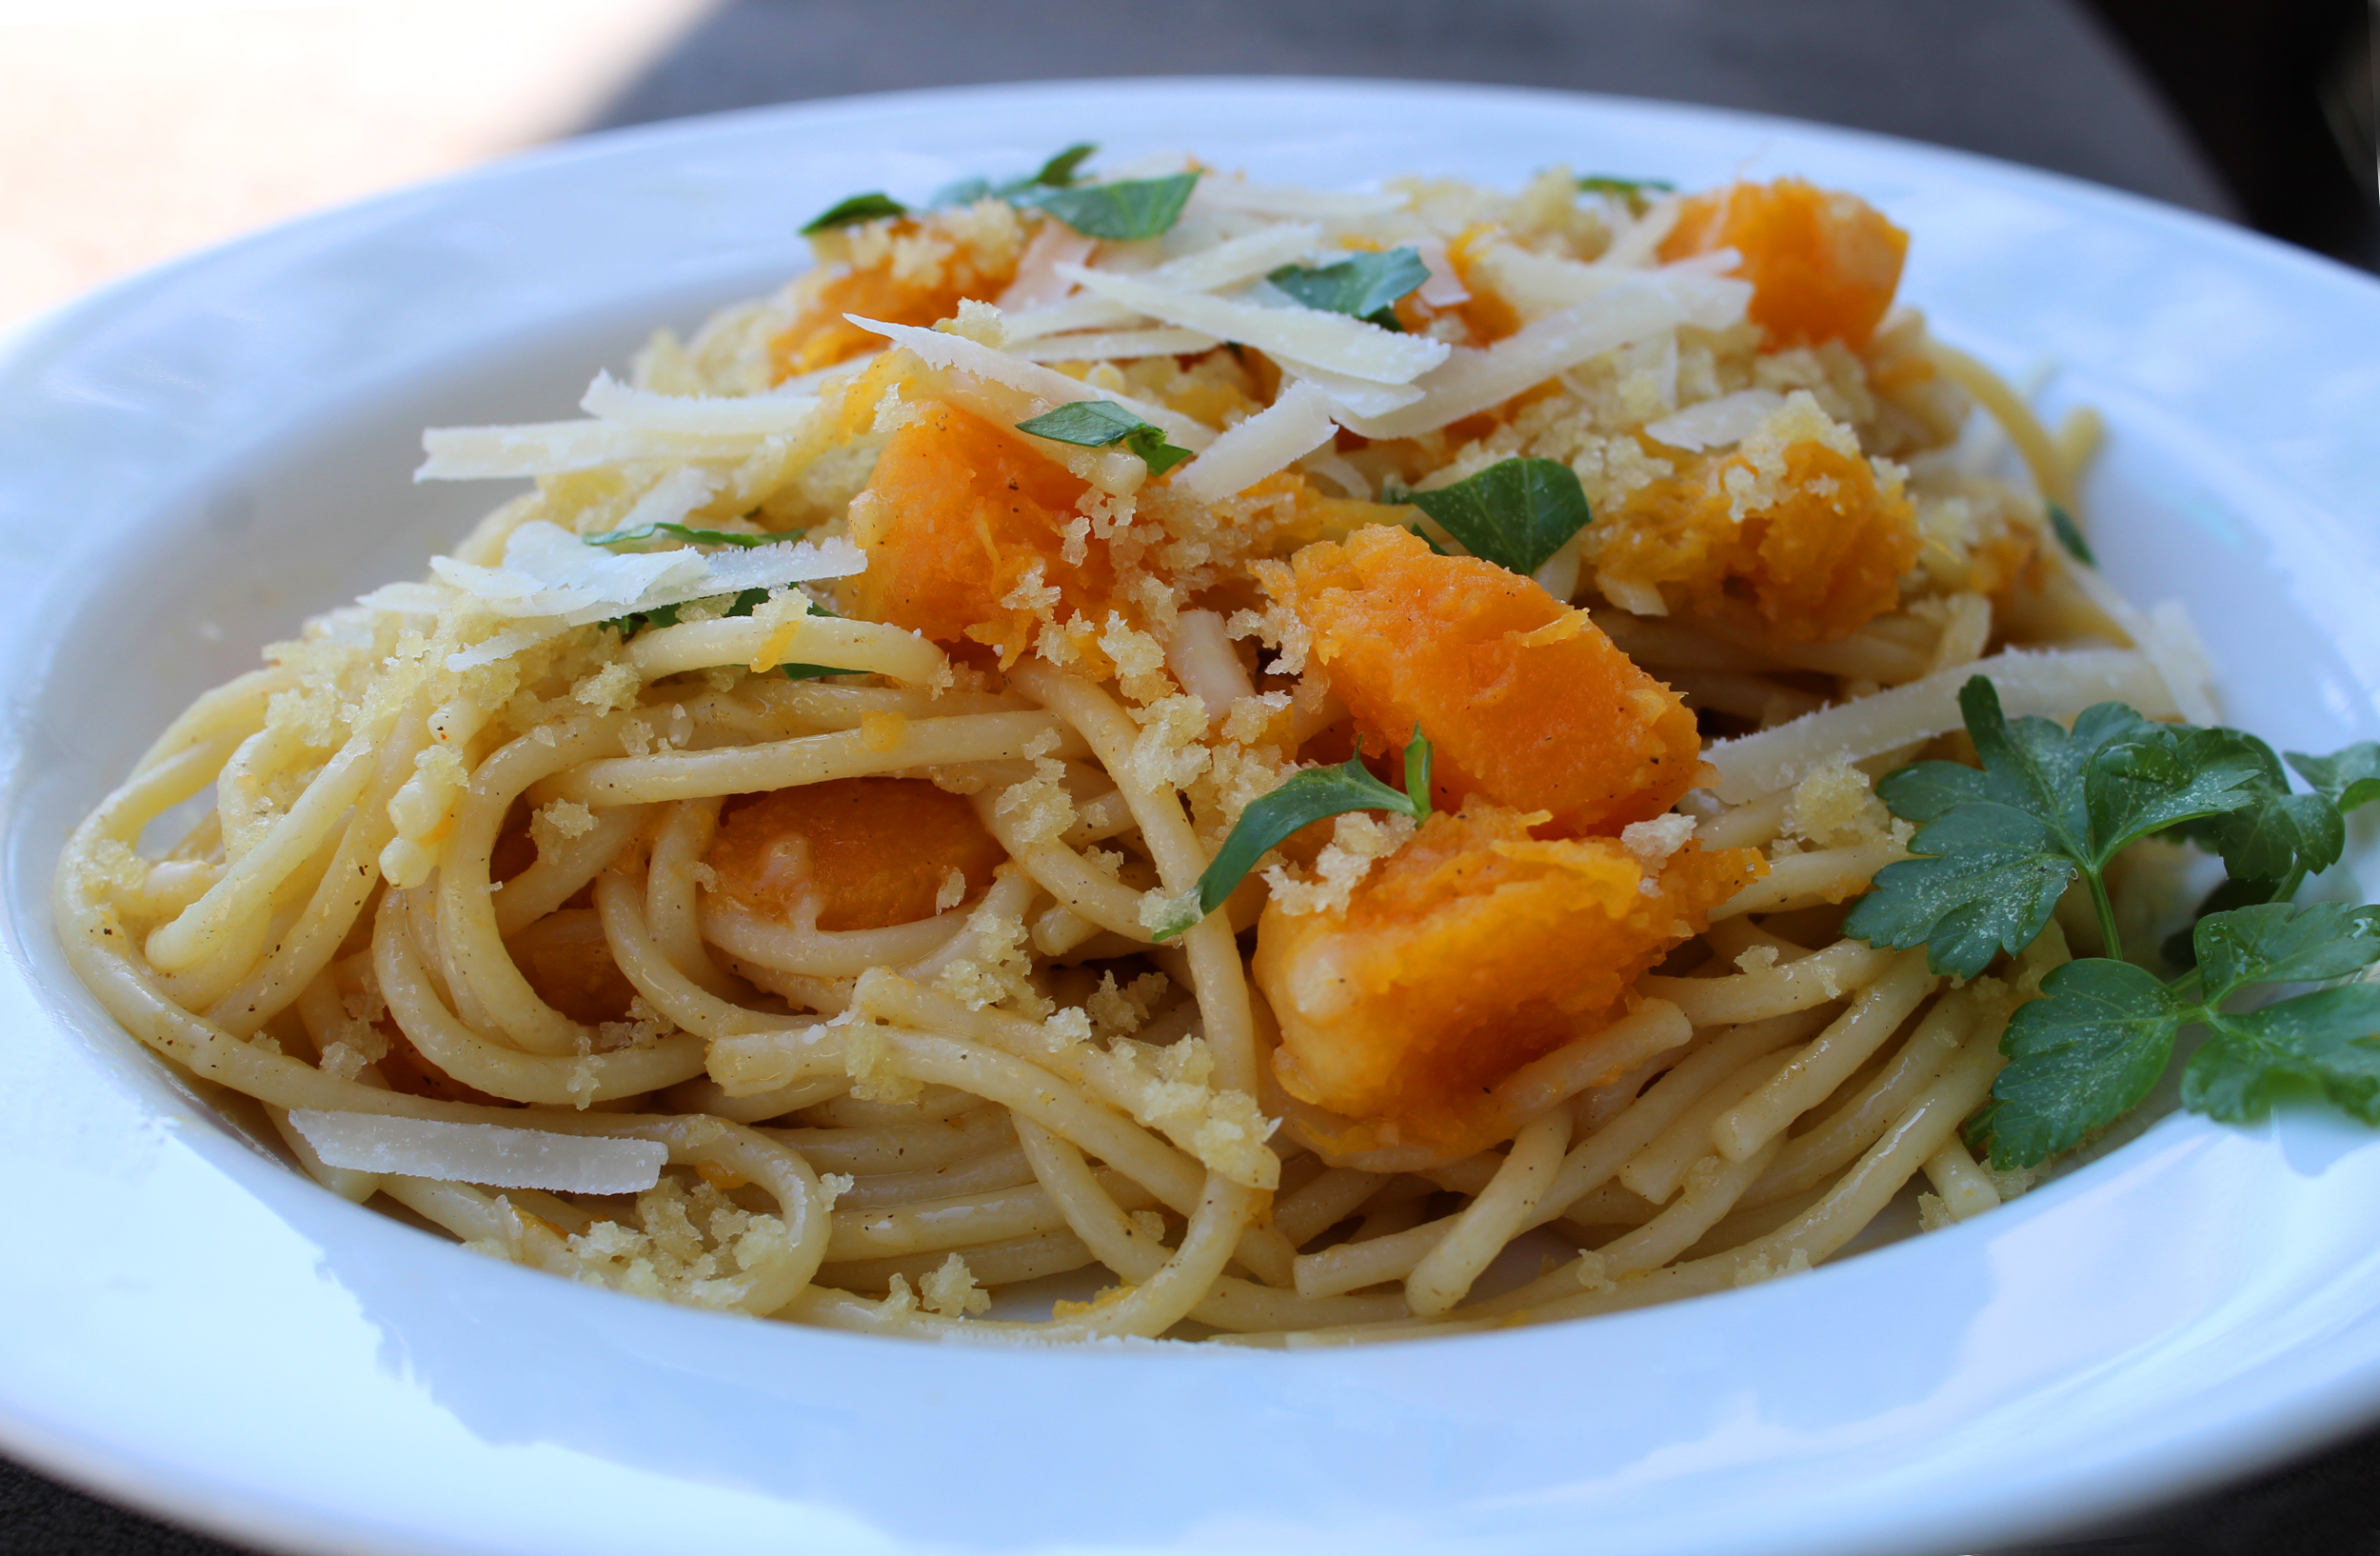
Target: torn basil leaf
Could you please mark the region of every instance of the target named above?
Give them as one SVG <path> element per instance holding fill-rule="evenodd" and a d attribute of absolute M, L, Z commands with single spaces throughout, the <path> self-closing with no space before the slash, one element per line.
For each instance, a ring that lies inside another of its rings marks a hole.
<path fill-rule="evenodd" d="M 670 522 L 656 522 L 632 529 L 625 528 L 594 535 L 581 537 L 585 544 L 599 547 L 627 545 L 648 540 L 664 533 L 694 544 L 726 546 L 744 549 L 797 539 L 803 530 L 765 534 L 751 534 L 699 529 Z"/>
<path fill-rule="evenodd" d="M 1576 187 L 1579 191 L 1620 196 L 1634 201 L 1642 199 L 1650 192 L 1674 193 L 1677 187 L 1673 181 L 1656 178 L 1630 178 L 1606 174 L 1586 174 L 1576 177 Z"/>
<path fill-rule="evenodd" d="M 1042 210 L 1084 235 L 1113 241 L 1138 241 L 1161 235 L 1176 224 L 1200 174 L 1191 171 L 1165 177 L 1041 190 L 1019 194 L 1015 203 Z"/>
<path fill-rule="evenodd" d="M 1146 464 L 1152 475 L 1161 474 L 1191 456 L 1190 451 L 1169 444 L 1162 429 L 1115 402 L 1096 399 L 1073 402 L 1016 425 L 1018 430 L 1079 447 L 1104 448 L 1121 442 Z"/>
<path fill-rule="evenodd" d="M 831 206 L 799 229 L 801 234 L 807 235 L 885 217 L 898 217 L 907 214 L 907 208 L 882 191 L 870 191 L 852 195 Z"/>
<path fill-rule="evenodd" d="M 1526 576 L 1534 574 L 1553 553 L 1587 526 L 1593 516 L 1577 476 L 1566 464 L 1545 458 L 1512 458 L 1496 464 L 1461 482 L 1431 490 L 1404 492 L 1398 500 L 1418 508 L 1474 555 Z"/>
<path fill-rule="evenodd" d="M 1307 308 L 1353 316 L 1390 330 L 1402 331 L 1393 305 L 1427 282 L 1431 273 L 1415 248 L 1402 247 L 1379 252 L 1359 253 L 1325 266 L 1283 266 L 1266 276 L 1272 285 Z"/>
<path fill-rule="evenodd" d="M 2048 520 L 2053 534 L 2063 549 L 2076 561 L 2091 567 L 2096 568 L 2095 556 L 2071 512 L 2061 504 L 2052 501 L 2045 504 Z"/>

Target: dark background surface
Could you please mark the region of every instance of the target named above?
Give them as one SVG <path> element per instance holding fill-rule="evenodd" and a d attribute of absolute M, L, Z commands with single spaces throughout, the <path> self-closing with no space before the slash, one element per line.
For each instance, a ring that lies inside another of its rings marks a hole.
<path fill-rule="evenodd" d="M 601 129 L 769 103 L 895 89 L 1062 77 L 1220 73 L 1353 75 L 1501 83 L 1673 99 L 1836 123 L 2021 161 L 2235 220 L 2366 269 L 2380 269 L 2380 209 L 2375 209 L 2372 20 L 2380 0 L 1181 0 L 1161 10 L 1101 0 L 1038 0 L 1028 7 L 969 0 L 726 0 L 664 51 L 587 128 Z M 2194 1500 L 2003 1556 L 2380 1556 L 2380 1430 L 2235 1486 L 2209 1486 Z M 0 1460 L 0 1556 L 215 1556 L 231 1548 L 114 1508 Z"/>

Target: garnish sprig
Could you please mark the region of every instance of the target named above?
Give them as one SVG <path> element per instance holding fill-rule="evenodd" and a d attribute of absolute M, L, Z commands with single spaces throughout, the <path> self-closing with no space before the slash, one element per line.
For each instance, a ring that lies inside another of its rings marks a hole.
<path fill-rule="evenodd" d="M 1153 477 L 1190 458 L 1192 452 L 1170 443 L 1162 429 L 1116 402 L 1098 399 L 1076 401 L 1016 425 L 1017 430 L 1079 447 L 1102 448 L 1121 443 L 1144 462 Z"/>
<path fill-rule="evenodd" d="M 1592 513 L 1577 473 L 1558 460 L 1513 457 L 1490 466 L 1462 481 L 1429 490 L 1400 489 L 1389 500 L 1417 507 L 1471 553 L 1525 576 L 1534 574 L 1552 555 L 1592 522 Z"/>

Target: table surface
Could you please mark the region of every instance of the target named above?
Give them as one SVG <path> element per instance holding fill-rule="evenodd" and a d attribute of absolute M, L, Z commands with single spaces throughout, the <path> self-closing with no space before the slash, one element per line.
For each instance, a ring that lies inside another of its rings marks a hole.
<path fill-rule="evenodd" d="M 1609 0 L 1372 0 L 1359 11 L 1338 0 L 1175 0 L 1157 25 L 1118 26 L 1112 0 L 1038 0 L 1030 14 L 958 0 L 605 0 L 577 50 L 545 60 L 533 93 L 550 122 L 472 120 L 437 153 L 460 162 L 545 135 L 817 96 L 980 82 L 1155 73 L 1302 73 L 1496 82 L 1659 97 L 1838 123 L 2031 163 L 2225 217 L 2236 207 L 2153 90 L 2080 7 L 2058 0 L 1671 0 L 1658 7 Z M 2244 1484 L 2008 1556 L 2362 1556 L 2380 1549 L 2380 1431 Z M 235 1548 L 126 1512 L 0 1460 L 0 1556 L 204 1556 Z M 295 40 L 281 69 L 297 69 L 305 41 L 379 24 L 364 13 L 328 22 L 302 10 L 225 16 L 250 69 L 272 70 L 271 40 Z M 474 35 L 501 39 L 552 0 L 486 0 L 467 9 Z M 80 47 L 103 65 L 76 79 L 100 84 L 127 52 L 95 28 Z M 81 60 L 72 23 L 28 31 L 55 62 Z M 401 18 L 384 5 L 395 47 L 443 23 L 435 5 Z M 383 170 L 390 183 L 441 170 L 419 158 Z M 250 155 L 268 165 L 278 139 L 252 131 Z M 82 285 L 103 279 L 88 260 L 61 270 Z M 299 186 L 321 198 L 367 192 L 363 187 Z M 0 176 L 13 172 L 10 147 L 0 137 Z M 365 53 L 318 44 L 326 59 Z"/>

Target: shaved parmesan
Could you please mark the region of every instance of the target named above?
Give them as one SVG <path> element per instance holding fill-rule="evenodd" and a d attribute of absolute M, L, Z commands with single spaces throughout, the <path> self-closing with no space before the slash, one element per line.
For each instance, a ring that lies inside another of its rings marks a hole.
<path fill-rule="evenodd" d="M 1496 245 L 1480 255 L 1477 266 L 1491 287 L 1525 318 L 1537 318 L 1592 299 L 1619 285 L 1658 285 L 1679 304 L 1686 323 L 1712 329 L 1730 328 L 1743 318 L 1753 291 L 1750 284 L 1721 274 L 1739 261 L 1732 249 L 1717 255 L 1700 255 L 1679 264 L 1648 270 L 1582 262 L 1530 251 L 1512 245 Z"/>
<path fill-rule="evenodd" d="M 465 1124 L 366 1113 L 292 1108 L 288 1121 L 328 1166 L 361 1171 L 474 1184 L 486 1187 L 607 1195 L 638 1193 L 654 1187 L 667 1159 L 667 1147 L 656 1141 L 564 1134 L 485 1124 Z"/>
<path fill-rule="evenodd" d="M 821 403 L 816 396 L 773 393 L 741 397 L 674 396 L 628 388 L 612 379 L 607 372 L 599 372 L 581 403 L 582 409 L 608 423 L 652 431 L 736 437 L 779 435 L 798 431 Z"/>
<path fill-rule="evenodd" d="M 541 622 L 504 629 L 479 644 L 447 655 L 445 664 L 449 671 L 459 673 L 471 668 L 502 661 L 549 639 L 563 629 L 559 623 Z"/>
<path fill-rule="evenodd" d="M 1425 398 L 1404 409 L 1350 422 L 1351 429 L 1372 439 L 1404 437 L 1434 429 L 1496 405 L 1584 361 L 1674 328 L 1685 318 L 1679 304 L 1664 287 L 1633 282 L 1607 289 L 1597 297 L 1535 322 L 1485 349 L 1462 349 L 1416 383 Z"/>
<path fill-rule="evenodd" d="M 1003 314 L 1022 312 L 1059 303 L 1073 288 L 1051 269 L 1058 263 L 1079 264 L 1087 261 L 1096 249 L 1098 241 L 1059 222 L 1046 223 L 1023 250 L 1010 284 L 994 302 Z"/>
<path fill-rule="evenodd" d="M 656 524 L 684 524 L 694 509 L 708 502 L 723 483 L 722 476 L 697 466 L 682 466 L 665 471 L 631 507 L 613 529 L 632 531 Z"/>
<path fill-rule="evenodd" d="M 1252 281 L 1285 264 L 1306 258 L 1323 243 L 1320 228 L 1302 223 L 1275 226 L 1190 253 L 1140 273 L 1136 279 L 1150 284 L 1190 291 L 1210 291 Z M 1142 317 L 1135 309 L 1097 296 L 1080 297 L 1007 320 L 1012 343 L 1060 331 L 1112 328 Z"/>
<path fill-rule="evenodd" d="M 1411 385 L 1394 386 L 1378 384 L 1336 373 L 1292 358 L 1275 357 L 1276 365 L 1296 377 L 1311 383 L 1327 393 L 1333 402 L 1351 416 L 1380 417 L 1421 400 L 1423 390 Z"/>
<path fill-rule="evenodd" d="M 589 545 L 549 522 L 534 520 L 521 526 L 507 540 L 502 567 L 481 567 L 444 556 L 432 557 L 432 573 L 500 615 L 520 619 L 552 618 L 558 626 L 581 625 L 721 594 L 852 575 L 864 569 L 865 558 L 849 541 L 837 537 L 821 543 L 792 542 L 706 555 L 691 549 L 619 554 Z"/>
<path fill-rule="evenodd" d="M 1679 199 L 1672 198 L 1657 202 L 1640 217 L 1619 231 L 1597 262 L 1615 268 L 1639 268 L 1647 265 L 1655 258 L 1661 244 L 1675 228 L 1683 209 Z"/>
<path fill-rule="evenodd" d="M 435 616 L 446 608 L 450 596 L 437 585 L 425 582 L 407 581 L 386 585 L 359 598 L 356 603 L 367 608 L 404 614 Z"/>
<path fill-rule="evenodd" d="M 1767 416 L 1783 406 L 1783 397 L 1772 389 L 1748 389 L 1687 407 L 1672 415 L 1645 424 L 1644 434 L 1663 444 L 1692 451 L 1732 446 L 1749 436 Z"/>
<path fill-rule="evenodd" d="M 1421 301 L 1435 309 L 1452 308 L 1469 300 L 1471 296 L 1452 264 L 1443 240 L 1434 237 L 1417 239 L 1413 246 L 1431 276 L 1418 290 Z"/>
<path fill-rule="evenodd" d="M 1450 349 L 1446 344 L 1421 336 L 1395 333 L 1349 316 L 1299 307 L 1266 308 L 1077 267 L 1060 269 L 1089 291 L 1172 325 L 1200 330 L 1351 377 L 1387 384 L 1405 384 L 1446 360 Z"/>
<path fill-rule="evenodd" d="M 1390 214 L 1405 209 L 1410 198 L 1401 191 L 1357 192 L 1313 190 L 1291 186 L 1264 185 L 1209 177 L 1202 180 L 1192 200 L 1218 209 L 1262 215 L 1344 221 Z"/>
<path fill-rule="evenodd" d="M 1221 344 L 1214 337 L 1195 330 L 1164 328 L 1149 329 L 1092 332 L 1043 336 L 1012 348 L 1012 353 L 1027 361 L 1041 363 L 1057 361 L 1121 361 L 1155 356 L 1202 353 Z"/>
<path fill-rule="evenodd" d="M 1272 406 L 1223 432 L 1211 447 L 1176 471 L 1172 485 L 1207 503 L 1221 500 L 1276 472 L 1330 440 L 1337 433 L 1329 394 L 1309 381 L 1294 383 Z"/>
<path fill-rule="evenodd" d="M 1102 398 L 1120 404 L 1163 430 L 1176 445 L 1199 450 L 1214 440 L 1216 434 L 1208 428 L 1172 410 L 1125 396 L 1109 393 L 1050 369 L 962 337 L 928 329 L 880 322 L 848 313 L 848 321 L 912 351 L 931 368 L 961 371 L 998 382 L 1044 401 L 1052 407 Z"/>
<path fill-rule="evenodd" d="M 639 461 L 735 463 L 748 457 L 762 441 L 756 434 L 699 434 L 624 426 L 599 421 L 457 429 L 428 429 L 422 436 L 427 459 L 414 473 L 414 480 L 473 480 L 560 474 Z"/>

